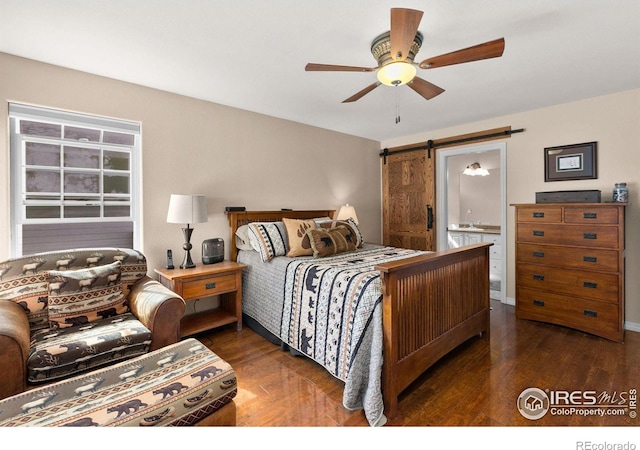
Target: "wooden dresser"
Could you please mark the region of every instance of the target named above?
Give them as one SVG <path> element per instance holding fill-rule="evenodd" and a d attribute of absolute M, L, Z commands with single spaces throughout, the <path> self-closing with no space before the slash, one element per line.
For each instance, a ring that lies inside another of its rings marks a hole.
<path fill-rule="evenodd" d="M 625 203 L 554 203 L 550 204 L 516 204 L 516 304 L 516 317 L 566 326 L 619 342 L 624 341 L 624 223 Z"/>

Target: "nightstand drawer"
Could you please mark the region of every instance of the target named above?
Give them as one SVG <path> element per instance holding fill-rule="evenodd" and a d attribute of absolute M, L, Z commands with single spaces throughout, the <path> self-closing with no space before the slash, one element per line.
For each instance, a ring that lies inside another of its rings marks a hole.
<path fill-rule="evenodd" d="M 236 290 L 236 274 L 229 274 L 190 280 L 184 282 L 182 288 L 183 297 L 190 299 L 200 298 L 219 294 Z"/>
<path fill-rule="evenodd" d="M 155 269 L 162 284 L 182 296 L 185 301 L 193 301 L 203 298 L 220 295 L 219 306 L 188 314 L 181 319 L 181 337 L 187 336 L 233 323 L 237 324 L 237 331 L 242 330 L 242 270 L 248 266 L 230 261 L 223 261 L 218 263 L 207 265 L 198 265 L 194 268 L 173 270 L 162 268 Z"/>

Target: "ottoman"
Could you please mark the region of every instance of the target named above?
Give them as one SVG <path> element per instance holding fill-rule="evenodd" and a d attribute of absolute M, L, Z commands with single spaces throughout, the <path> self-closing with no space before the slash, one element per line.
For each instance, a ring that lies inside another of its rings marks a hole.
<path fill-rule="evenodd" d="M 190 338 L 139 357 L 78 376 L 17 394 L 0 401 L 0 426 L 167 426 L 204 425 L 235 425 L 235 405 L 232 400 L 238 392 L 235 374 L 230 365 L 197 340 Z"/>

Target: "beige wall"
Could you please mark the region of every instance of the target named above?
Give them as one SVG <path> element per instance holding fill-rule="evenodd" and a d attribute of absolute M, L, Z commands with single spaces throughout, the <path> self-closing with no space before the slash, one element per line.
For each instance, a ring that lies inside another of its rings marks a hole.
<path fill-rule="evenodd" d="M 337 208 L 347 202 L 355 206 L 365 239 L 380 243 L 381 229 L 379 142 L 368 140 L 126 83 L 45 64 L 0 53 L 0 97 L 5 103 L 0 109 L 1 123 L 7 123 L 7 101 L 14 101 L 142 122 L 143 162 L 143 251 L 147 257 L 150 269 L 164 265 L 166 249 L 173 249 L 175 260 L 180 263 L 183 258 L 181 225 L 165 223 L 170 193 L 202 193 L 208 197 L 209 223 L 194 225 L 192 256 L 195 262 L 201 261 L 201 242 L 206 238 L 221 237 L 225 239 L 225 251 L 229 253 L 230 235 L 224 210 L 225 206 L 245 206 L 249 209 L 316 209 Z M 9 160 L 7 126 L 0 128 L 0 212 L 0 261 L 10 257 L 9 178 Z"/>
<path fill-rule="evenodd" d="M 636 331 L 640 330 L 640 269 L 640 171 L 640 89 L 629 91 L 492 119 L 382 142 L 382 147 L 392 147 L 505 126 L 510 126 L 514 129 L 525 128 L 524 132 L 504 140 L 507 145 L 507 203 L 535 203 L 535 192 L 544 191 L 596 189 L 602 190 L 602 201 L 611 201 L 613 187 L 616 182 L 627 182 L 630 190 L 630 205 L 626 209 L 626 316 L 627 326 Z M 598 141 L 598 178 L 594 180 L 584 180 L 544 183 L 544 148 L 546 147 Z M 508 246 L 508 285 L 507 296 L 513 299 L 515 295 L 514 272 L 514 210 L 511 206 L 508 210 L 507 240 Z"/>

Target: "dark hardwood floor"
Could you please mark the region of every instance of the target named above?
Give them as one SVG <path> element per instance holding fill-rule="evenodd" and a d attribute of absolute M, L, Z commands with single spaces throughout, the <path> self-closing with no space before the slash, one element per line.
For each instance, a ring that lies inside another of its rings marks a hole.
<path fill-rule="evenodd" d="M 627 406 L 623 415 L 588 416 L 576 414 L 554 415 L 548 413 L 539 420 L 531 420 L 522 416 L 516 407 L 517 399 L 524 389 L 535 387 L 545 391 L 592 391 L 612 395 L 611 403 L 624 397 L 629 406 L 629 393 L 640 388 L 640 333 L 627 331 L 625 343 L 616 343 L 571 329 L 530 321 L 516 320 L 513 307 L 492 300 L 490 343 L 475 337 L 440 360 L 403 393 L 399 405 L 399 415 L 388 421 L 387 426 L 602 426 L 619 427 L 640 425 L 640 421 Z M 368 426 L 363 414 L 359 411 L 348 411 L 342 405 L 343 384 L 310 360 L 293 356 L 262 338 L 246 327 L 239 333 L 231 326 L 195 336 L 234 367 L 238 379 L 237 426 Z"/>

